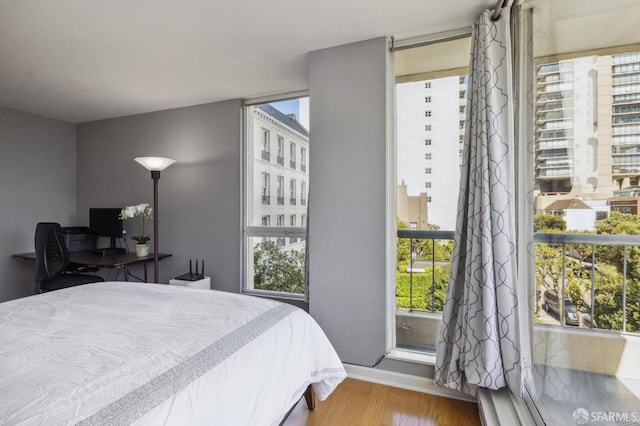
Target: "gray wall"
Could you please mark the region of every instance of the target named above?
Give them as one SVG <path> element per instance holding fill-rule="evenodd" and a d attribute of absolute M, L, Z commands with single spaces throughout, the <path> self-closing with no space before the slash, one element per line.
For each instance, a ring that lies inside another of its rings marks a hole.
<path fill-rule="evenodd" d="M 133 161 L 138 156 L 161 156 L 176 159 L 176 163 L 163 171 L 159 183 L 159 238 L 160 252 L 172 253 L 174 257 L 160 261 L 160 282 L 166 283 L 170 279 L 188 271 L 188 259 L 205 260 L 207 275 L 212 276 L 212 286 L 216 289 L 238 292 L 240 288 L 241 165 L 241 102 L 236 100 L 79 124 L 77 129 L 78 157 L 78 222 L 87 225 L 89 207 L 117 207 L 153 201 L 153 182 L 148 171 Z M 135 235 L 135 222 L 129 219 L 126 223 L 129 236 Z M 150 281 L 154 278 L 150 264 Z M 132 249 L 135 242 L 129 240 L 129 245 Z"/>
<path fill-rule="evenodd" d="M 76 201 L 76 140 L 75 125 L 6 108 L 0 106 L 0 302 L 32 294 L 34 289 L 33 276 L 34 263 L 10 257 L 15 253 L 34 251 L 34 236 L 36 223 L 40 221 L 55 221 L 67 226 L 75 223 Z"/>
<path fill-rule="evenodd" d="M 386 164 L 387 130 L 387 44 L 384 37 L 310 53 L 310 210 L 309 214 L 310 280 L 310 312 L 322 327 L 344 362 L 367 366 L 375 364 L 386 351 Z"/>

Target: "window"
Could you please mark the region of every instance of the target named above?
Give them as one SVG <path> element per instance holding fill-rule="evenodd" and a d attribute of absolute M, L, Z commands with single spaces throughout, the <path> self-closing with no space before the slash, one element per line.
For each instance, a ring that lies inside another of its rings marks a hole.
<path fill-rule="evenodd" d="M 459 123 L 459 129 L 464 129 L 465 121 L 466 120 L 460 120 Z"/>
<path fill-rule="evenodd" d="M 290 143 L 289 145 L 290 149 L 290 167 L 293 169 L 297 168 L 296 167 L 296 147 L 295 143 L 291 142 Z"/>
<path fill-rule="evenodd" d="M 270 159 L 270 133 L 267 129 L 262 129 L 262 146 L 261 159 L 269 161 Z"/>
<path fill-rule="evenodd" d="M 426 96 L 425 99 L 425 103 L 431 103 L 431 98 L 432 100 L 431 96 Z"/>
<path fill-rule="evenodd" d="M 278 176 L 277 179 L 277 204 L 280 205 L 284 205 L 284 177 L 282 176 Z"/>
<path fill-rule="evenodd" d="M 529 318 L 534 340 L 532 359 L 536 360 L 534 382 L 536 388 L 575 389 L 588 382 L 590 389 L 580 405 L 585 412 L 600 410 L 603 389 L 612 389 L 606 394 L 608 403 L 624 405 L 627 392 L 619 376 L 637 383 L 640 373 L 623 368 L 622 359 L 638 359 L 640 351 L 636 346 L 625 346 L 618 350 L 613 350 L 613 342 L 635 340 L 640 336 L 640 319 L 638 312 L 640 280 L 635 270 L 640 249 L 637 185 L 640 169 L 634 155 L 640 148 L 640 126 L 633 116 L 640 105 L 640 86 L 634 74 L 640 67 L 640 52 L 630 33 L 637 32 L 636 18 L 640 12 L 640 2 L 619 11 L 616 7 L 597 9 L 598 1 L 583 0 L 579 6 L 586 8 L 596 7 L 588 17 L 581 14 L 561 17 L 555 2 L 542 2 L 533 9 L 533 88 L 531 92 L 534 109 L 527 124 L 533 127 L 531 142 L 523 150 L 519 163 L 527 163 L 532 171 L 528 194 L 533 195 L 533 203 L 522 208 L 532 216 L 534 239 L 529 245 L 535 254 L 534 263 L 528 282 L 535 299 L 531 305 Z M 560 392 L 550 399 L 550 392 L 533 393 L 533 405 L 543 424 L 557 424 L 557 408 L 570 406 L 575 400 L 571 394 Z M 589 347 L 590 359 L 606 360 L 615 352 L 615 361 L 578 362 L 575 355 Z M 580 220 L 567 202 L 579 202 L 583 216 Z M 610 22 L 609 30 L 598 32 L 595 22 Z M 553 32 L 560 25 L 577 29 L 566 33 Z M 602 373 L 608 368 L 612 374 L 605 377 Z M 549 371 L 539 367 L 553 364 Z M 576 337 L 567 340 L 568 333 Z"/>
<path fill-rule="evenodd" d="M 296 205 L 296 180 L 294 179 L 290 179 L 290 204 L 292 205 Z"/>
<path fill-rule="evenodd" d="M 459 142 L 466 103 L 466 72 L 470 50 L 470 38 L 456 40 L 394 52 L 396 59 L 396 182 L 405 182 L 406 191 L 396 193 L 398 226 L 404 232 L 413 233 L 411 238 L 396 238 L 396 260 L 395 303 L 389 306 L 389 317 L 399 322 L 389 325 L 396 332 L 394 346 L 413 350 L 434 351 L 440 324 L 438 316 L 442 311 L 447 288 L 453 242 L 450 238 L 455 228 L 460 175 Z M 426 97 L 430 97 L 426 119 L 421 117 L 420 111 L 424 111 Z M 433 338 L 416 338 L 415 329 Z M 411 321 L 412 332 L 407 331 L 400 324 Z M 417 148 L 423 142 L 427 148 L 421 153 Z M 422 58 L 412 64 L 410 58 Z M 425 320 L 424 311 L 432 314 Z M 427 86 L 432 91 L 424 93 Z"/>
<path fill-rule="evenodd" d="M 277 140 L 277 164 L 282 165 L 284 165 L 284 137 L 278 135 Z"/>
<path fill-rule="evenodd" d="M 431 117 L 432 113 L 431 111 L 425 111 L 425 117 Z"/>
<path fill-rule="evenodd" d="M 307 165 L 306 156 L 306 148 L 302 147 L 300 149 L 300 169 L 302 172 L 306 172 L 306 163 Z"/>
<path fill-rule="evenodd" d="M 305 222 L 290 227 L 291 217 L 306 214 L 306 206 L 286 203 L 286 181 L 305 181 L 305 192 L 308 187 L 309 177 L 306 170 L 294 168 L 299 154 L 301 164 L 308 164 L 309 142 L 308 124 L 303 122 L 308 116 L 308 97 L 277 102 L 245 105 L 244 157 L 243 238 L 243 291 L 263 295 L 286 292 L 288 297 L 301 298 L 304 292 Z M 268 151 L 268 141 L 272 135 L 276 143 L 274 147 L 276 162 L 265 161 L 262 153 Z M 276 203 L 271 202 L 271 177 L 275 178 Z M 283 280 L 281 270 L 284 266 L 288 272 L 287 277 Z M 304 119 L 291 120 L 288 115 L 293 114 Z M 293 198 L 296 198 L 296 190 L 301 188 L 294 187 Z M 289 153 L 284 152 L 288 149 L 285 144 L 289 144 Z M 294 238 L 295 244 L 289 243 Z"/>
<path fill-rule="evenodd" d="M 262 204 L 270 204 L 270 175 L 267 173 L 262 173 Z"/>

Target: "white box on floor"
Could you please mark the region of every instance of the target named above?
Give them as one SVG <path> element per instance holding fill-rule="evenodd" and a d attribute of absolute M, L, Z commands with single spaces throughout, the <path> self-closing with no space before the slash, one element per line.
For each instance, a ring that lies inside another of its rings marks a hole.
<path fill-rule="evenodd" d="M 174 279 L 170 279 L 169 282 L 170 285 L 175 285 L 201 289 L 206 289 L 211 290 L 211 281 L 210 277 L 204 277 L 203 279 L 195 281 L 191 281 Z"/>

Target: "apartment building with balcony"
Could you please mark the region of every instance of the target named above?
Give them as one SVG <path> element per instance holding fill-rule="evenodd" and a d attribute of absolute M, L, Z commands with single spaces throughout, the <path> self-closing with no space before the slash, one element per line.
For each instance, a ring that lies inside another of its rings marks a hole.
<path fill-rule="evenodd" d="M 535 152 L 536 210 L 540 212 L 556 201 L 580 197 L 585 203 L 598 212 L 598 218 L 604 217 L 617 202 L 618 191 L 637 185 L 640 175 L 640 52 L 587 56 L 543 64 L 537 67 L 535 105 L 536 109 L 535 134 Z"/>

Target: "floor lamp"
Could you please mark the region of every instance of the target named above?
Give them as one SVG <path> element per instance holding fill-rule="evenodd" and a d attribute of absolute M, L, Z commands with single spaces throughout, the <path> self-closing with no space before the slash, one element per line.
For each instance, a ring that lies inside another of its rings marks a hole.
<path fill-rule="evenodd" d="M 176 161 L 172 159 L 161 157 L 138 157 L 133 159 L 151 172 L 151 177 L 153 180 L 154 189 L 153 200 L 153 224 L 154 228 L 153 241 L 154 245 L 153 249 L 154 253 L 154 282 L 159 283 L 159 253 L 158 246 L 159 248 L 158 227 L 158 180 L 160 179 L 161 171 L 168 167 Z"/>

